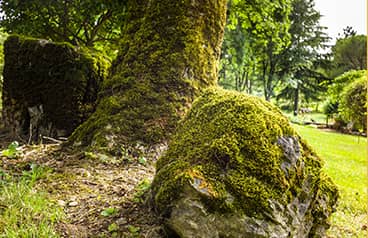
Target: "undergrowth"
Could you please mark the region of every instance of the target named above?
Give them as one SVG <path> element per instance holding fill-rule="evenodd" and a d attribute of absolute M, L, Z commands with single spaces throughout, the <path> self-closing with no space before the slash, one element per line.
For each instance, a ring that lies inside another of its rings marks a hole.
<path fill-rule="evenodd" d="M 37 180 L 45 178 L 50 173 L 49 169 L 32 164 L 31 163 L 29 171 L 23 171 L 22 175 L 17 177 L 1 170 L 0 171 L 0 238 L 36 237 L 38 238 L 55 237 L 59 237 L 56 231 L 55 225 L 63 216 L 63 211 L 51 201 L 47 198 L 47 194 L 36 189 Z"/>

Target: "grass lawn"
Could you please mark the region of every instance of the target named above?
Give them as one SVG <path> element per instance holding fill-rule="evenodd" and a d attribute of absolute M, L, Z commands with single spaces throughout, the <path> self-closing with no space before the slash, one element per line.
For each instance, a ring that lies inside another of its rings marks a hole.
<path fill-rule="evenodd" d="M 326 122 L 326 115 L 325 115 L 322 113 L 318 112 L 314 112 L 303 114 L 304 115 L 300 114 L 298 116 L 294 116 L 292 112 L 287 112 L 283 111 L 283 113 L 290 121 L 295 122 L 301 124 L 308 122 L 315 122 L 325 124 Z"/>
<path fill-rule="evenodd" d="M 368 179 L 367 174 L 367 155 L 366 138 L 324 131 L 308 126 L 292 125 L 298 132 L 314 149 L 325 161 L 325 165 L 324 169 L 337 185 L 340 192 L 339 204 L 337 210 L 333 215 L 331 220 L 332 226 L 328 233 L 328 237 L 344 238 L 347 237 L 368 237 L 367 204 L 368 201 L 367 194 Z"/>

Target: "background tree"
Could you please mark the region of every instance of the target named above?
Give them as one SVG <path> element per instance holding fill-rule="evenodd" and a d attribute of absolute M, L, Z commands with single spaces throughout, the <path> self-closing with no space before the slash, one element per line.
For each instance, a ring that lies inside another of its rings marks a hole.
<path fill-rule="evenodd" d="M 63 0 L 59 1 L 51 0 L 29 0 L 25 1 L 11 0 L 2 0 L 0 3 L 0 9 L 3 13 L 1 17 L 0 26 L 8 33 L 14 33 L 61 42 L 68 42 L 74 45 L 91 47 L 102 46 L 106 47 L 115 45 L 120 35 L 121 27 L 126 11 L 125 1 L 82 0 Z"/>
<path fill-rule="evenodd" d="M 273 24 L 264 27 L 261 19 L 253 25 L 247 14 L 242 13 L 243 8 L 239 7 L 236 2 L 231 2 L 228 24 L 225 33 L 225 39 L 221 63 L 220 84 L 228 88 L 233 88 L 240 91 L 254 92 L 263 94 L 266 100 L 270 100 L 273 96 L 278 95 L 278 97 L 293 101 L 295 110 L 298 106 L 299 95 L 308 99 L 317 97 L 317 92 L 320 88 L 319 83 L 326 78 L 318 69 L 319 61 L 315 60 L 320 58 L 319 51 L 327 46 L 328 36 L 324 33 L 325 27 L 319 26 L 320 14 L 315 9 L 314 0 L 292 0 L 289 5 L 284 2 L 283 8 L 272 7 L 273 11 L 263 17 Z"/>
<path fill-rule="evenodd" d="M 289 17 L 291 22 L 289 33 L 291 35 L 290 44 L 286 47 L 277 55 L 278 65 L 278 78 L 283 79 L 280 91 L 277 96 L 278 99 L 282 98 L 290 100 L 293 105 L 293 109 L 295 116 L 298 112 L 300 99 L 303 98 L 307 101 L 312 100 L 317 100 L 321 87 L 320 83 L 327 79 L 318 69 L 321 50 L 327 48 L 327 43 L 329 38 L 325 32 L 325 27 L 319 25 L 321 15 L 315 8 L 314 0 L 294 0 L 292 3 L 292 10 Z"/>
<path fill-rule="evenodd" d="M 366 48 L 366 35 L 346 35 L 345 33 L 345 38 L 341 38 L 337 39 L 336 44 L 332 48 L 332 52 L 333 60 L 335 67 L 339 69 L 339 74 L 351 70 L 361 70 L 366 68 Z"/>
<path fill-rule="evenodd" d="M 256 65 L 253 51 L 249 43 L 250 41 L 249 36 L 246 31 L 243 27 L 242 21 L 239 17 L 237 13 L 234 13 L 234 19 L 236 26 L 228 24 L 225 30 L 225 37 L 224 42 L 222 46 L 222 52 L 223 56 L 221 60 L 221 67 L 219 80 L 219 84 L 225 88 L 234 89 L 241 92 L 244 91 L 251 94 L 252 90 L 253 81 L 252 79 L 255 72 L 255 65 Z"/>
<path fill-rule="evenodd" d="M 347 26 L 343 29 L 343 33 L 342 36 L 339 32 L 338 34 L 338 38 L 347 38 L 351 36 L 355 36 L 357 33 L 357 31 L 352 28 L 354 27 L 348 26 Z"/>
<path fill-rule="evenodd" d="M 289 36 L 287 32 L 289 26 L 288 15 L 290 8 L 290 0 L 281 0 L 269 2 L 260 0 L 249 3 L 237 0 L 229 1 L 228 21 L 226 29 L 221 62 L 220 85 L 240 91 L 247 90 L 245 91 L 252 92 L 255 77 L 262 78 L 256 71 L 258 71 L 257 65 L 265 59 L 264 50 L 268 46 L 272 45 L 272 50 L 277 51 L 288 43 Z"/>
<path fill-rule="evenodd" d="M 308 67 L 302 67 L 298 68 L 298 70 L 294 72 L 293 76 L 288 79 L 284 81 L 282 88 L 279 92 L 276 98 L 278 100 L 285 99 L 292 105 L 292 109 L 294 116 L 298 115 L 299 111 L 299 107 L 301 99 L 305 100 L 307 102 L 315 101 L 319 101 L 322 94 L 323 90 L 326 90 L 326 86 L 321 83 L 329 79 L 323 73 L 319 72 L 315 65 Z M 290 109 L 290 107 L 287 108 Z"/>

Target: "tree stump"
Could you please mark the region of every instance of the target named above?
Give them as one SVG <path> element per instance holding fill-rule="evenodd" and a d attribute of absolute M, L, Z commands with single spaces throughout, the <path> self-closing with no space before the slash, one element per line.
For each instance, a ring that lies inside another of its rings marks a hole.
<path fill-rule="evenodd" d="M 11 36 L 4 42 L 4 52 L 5 56 L 3 92 L 3 118 L 5 126 L 10 130 L 13 137 L 35 142 L 40 140 L 44 136 L 56 138 L 69 136 L 79 124 L 86 120 L 95 108 L 98 90 L 103 80 L 107 75 L 109 64 L 107 60 L 96 54 L 89 53 L 66 43 L 55 43 L 45 40 L 35 39 L 18 36 Z"/>

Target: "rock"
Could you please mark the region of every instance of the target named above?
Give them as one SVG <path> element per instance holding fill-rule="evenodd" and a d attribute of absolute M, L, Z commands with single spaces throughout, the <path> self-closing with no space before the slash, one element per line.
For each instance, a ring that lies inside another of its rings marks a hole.
<path fill-rule="evenodd" d="M 76 201 L 71 201 L 73 202 L 69 202 L 68 206 L 71 207 L 73 207 L 78 206 L 78 202 Z"/>
<path fill-rule="evenodd" d="M 62 200 L 58 200 L 57 202 L 59 206 L 64 207 L 66 206 L 66 202 Z"/>
<path fill-rule="evenodd" d="M 157 170 L 152 186 L 152 205 L 159 215 L 164 217 L 167 230 L 173 234 L 182 237 L 218 238 L 223 237 L 322 237 L 329 227 L 328 218 L 335 209 L 338 195 L 337 188 L 322 170 L 323 162 L 292 128 L 287 120 L 275 106 L 258 98 L 238 93 L 213 88 L 208 90 L 197 100 L 182 122 L 165 153 L 157 162 Z"/>
<path fill-rule="evenodd" d="M 120 226 L 124 225 L 128 223 L 128 220 L 124 217 L 122 217 L 116 220 L 116 224 Z"/>

